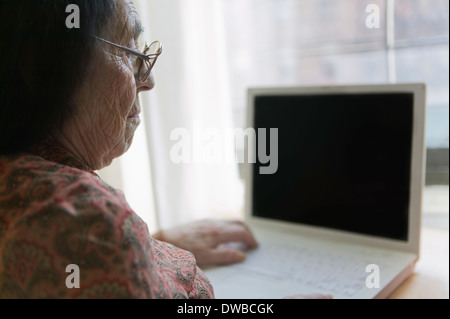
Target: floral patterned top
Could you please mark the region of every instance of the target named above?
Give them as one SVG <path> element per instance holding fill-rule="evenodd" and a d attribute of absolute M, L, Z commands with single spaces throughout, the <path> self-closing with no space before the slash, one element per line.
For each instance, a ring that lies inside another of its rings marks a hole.
<path fill-rule="evenodd" d="M 32 154 L 23 154 L 11 156 L 0 156 L 0 298 L 214 298 L 213 289 L 204 273 L 197 266 L 193 254 L 152 238 L 145 223 L 128 205 L 122 193 L 109 186 L 85 165 L 58 146 L 45 145 L 39 148 Z M 70 265 L 76 265 L 78 269 L 66 268 Z M 79 287 L 74 284 L 78 279 Z"/>

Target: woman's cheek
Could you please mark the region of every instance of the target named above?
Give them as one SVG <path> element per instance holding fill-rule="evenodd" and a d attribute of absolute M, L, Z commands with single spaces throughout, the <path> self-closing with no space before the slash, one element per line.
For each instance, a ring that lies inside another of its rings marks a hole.
<path fill-rule="evenodd" d="M 126 119 L 130 112 L 132 108 L 136 98 L 136 85 L 135 81 L 134 76 L 130 70 L 124 70 L 119 74 L 118 74 L 112 86 L 112 90 L 114 95 L 115 101 L 114 105 L 118 110 L 121 117 Z"/>

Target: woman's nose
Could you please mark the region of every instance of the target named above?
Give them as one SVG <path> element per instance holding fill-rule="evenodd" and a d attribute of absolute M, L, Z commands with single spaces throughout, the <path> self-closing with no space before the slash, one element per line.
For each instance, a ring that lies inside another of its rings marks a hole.
<path fill-rule="evenodd" d="M 154 88 L 155 84 L 153 73 L 150 73 L 150 74 L 148 77 L 145 81 L 138 81 L 137 79 L 137 90 L 140 91 L 148 91 Z"/>

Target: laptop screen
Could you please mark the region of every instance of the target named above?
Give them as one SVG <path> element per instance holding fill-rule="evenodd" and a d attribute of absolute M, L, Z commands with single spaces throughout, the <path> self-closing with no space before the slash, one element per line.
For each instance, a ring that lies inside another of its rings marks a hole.
<path fill-rule="evenodd" d="M 410 175 L 411 163 L 414 97 L 412 93 L 375 93 L 357 94 L 262 95 L 254 97 L 254 128 L 278 128 L 278 170 L 273 174 L 261 174 L 259 168 L 266 165 L 257 161 L 253 168 L 252 212 L 254 216 L 271 219 L 310 225 L 386 238 L 406 241 L 408 236 L 408 217 L 410 194 Z M 270 151 L 270 144 L 265 148 Z"/>

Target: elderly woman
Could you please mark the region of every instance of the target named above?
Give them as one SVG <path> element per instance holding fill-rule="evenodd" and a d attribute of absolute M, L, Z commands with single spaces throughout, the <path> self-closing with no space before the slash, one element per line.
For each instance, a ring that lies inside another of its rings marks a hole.
<path fill-rule="evenodd" d="M 145 224 L 127 203 L 123 195 L 102 181 L 95 172 L 128 150 L 140 121 L 139 93 L 150 90 L 155 86 L 151 71 L 162 50 L 160 43 L 155 42 L 138 51 L 142 29 L 138 15 L 131 0 L 0 0 L 0 33 L 4 43 L 0 52 L 0 283 L 0 298 L 213 298 L 214 294 L 210 283 L 197 264 L 227 264 L 242 261 L 245 254 L 219 244 L 237 240 L 252 248 L 258 245 L 245 225 L 239 222 L 203 221 L 161 231 L 151 237 Z M 78 5 L 81 23 L 80 28 L 68 28 L 66 9 L 69 3 Z M 79 282 L 70 274 L 78 268 Z"/>
<path fill-rule="evenodd" d="M 159 232 L 152 237 L 148 232 L 146 225 L 129 206 L 122 194 L 102 181 L 95 172 L 128 150 L 140 121 L 139 93 L 151 90 L 155 85 L 151 70 L 162 48 L 158 41 L 146 46 L 144 52 L 138 50 L 142 28 L 133 3 L 128 0 L 80 0 L 74 1 L 2 0 L 0 4 L 0 30 L 4 45 L 1 50 L 0 158 L 0 297 L 8 298 L 213 298 L 212 286 L 196 264 L 224 264 L 242 261 L 244 253 L 217 246 L 222 242 L 239 240 L 254 248 L 257 243 L 243 223 L 205 221 Z M 69 3 L 78 5 L 80 14 L 81 28 L 66 28 L 66 8 Z M 68 265 L 78 265 L 80 277 L 79 289 L 68 286 L 66 280 L 70 274 L 65 271 Z"/>

